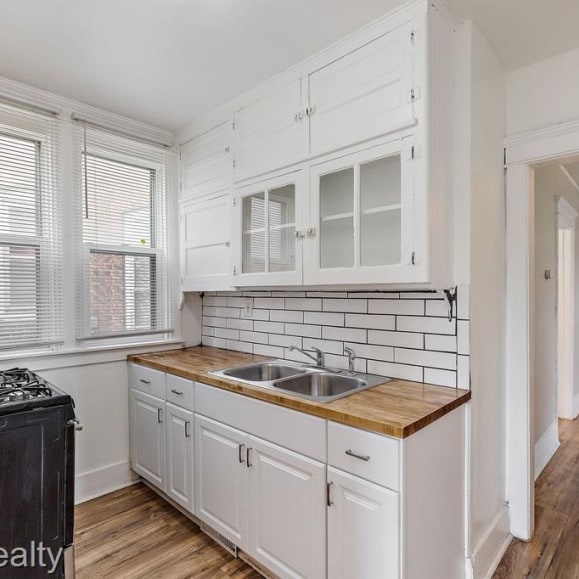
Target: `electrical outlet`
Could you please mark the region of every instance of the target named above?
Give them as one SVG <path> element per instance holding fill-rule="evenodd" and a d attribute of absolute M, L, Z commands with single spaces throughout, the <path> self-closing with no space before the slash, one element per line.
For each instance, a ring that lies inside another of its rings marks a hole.
<path fill-rule="evenodd" d="M 244 302 L 242 311 L 241 312 L 241 316 L 244 317 L 251 317 L 253 313 L 253 299 L 251 298 L 246 298 Z"/>

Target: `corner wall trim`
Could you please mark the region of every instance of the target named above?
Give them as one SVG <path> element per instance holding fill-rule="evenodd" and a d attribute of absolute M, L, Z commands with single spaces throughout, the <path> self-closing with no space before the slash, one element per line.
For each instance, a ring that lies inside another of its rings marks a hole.
<path fill-rule="evenodd" d="M 509 532 L 509 516 L 507 506 L 501 506 L 493 518 L 491 522 L 479 538 L 471 556 L 467 560 L 467 565 L 466 576 L 475 579 L 490 579 L 501 560 L 512 539 L 512 535 Z"/>
<path fill-rule="evenodd" d="M 558 434 L 558 420 L 556 419 L 543 434 L 535 445 L 535 480 L 536 480 L 550 460 L 560 445 Z"/>
<path fill-rule="evenodd" d="M 77 474 L 75 478 L 75 504 L 79 504 L 112 492 L 136 483 L 138 479 L 134 479 L 129 467 L 129 460 L 127 459 L 122 461 L 83 473 Z"/>

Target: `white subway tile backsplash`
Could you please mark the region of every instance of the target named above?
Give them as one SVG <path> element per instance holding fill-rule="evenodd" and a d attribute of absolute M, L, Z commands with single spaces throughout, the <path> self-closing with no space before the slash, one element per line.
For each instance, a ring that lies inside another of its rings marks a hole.
<path fill-rule="evenodd" d="M 371 314 L 386 314 L 403 315 L 424 316 L 424 301 L 418 300 L 392 299 L 383 299 L 381 300 L 369 300 L 368 305 L 368 312 Z"/>
<path fill-rule="evenodd" d="M 396 329 L 399 331 L 404 331 L 421 333 L 442 334 L 455 334 L 456 326 L 455 319 L 451 322 L 446 318 L 413 317 L 397 316 Z"/>
<path fill-rule="evenodd" d="M 330 327 L 324 326 L 322 329 L 322 336 L 324 339 L 333 340 L 348 341 L 360 343 L 365 343 L 367 340 L 367 330 L 363 329 Z"/>
<path fill-rule="evenodd" d="M 470 322 L 463 320 L 458 320 L 457 325 L 457 335 L 458 353 L 462 355 L 469 355 L 470 351 Z"/>
<path fill-rule="evenodd" d="M 470 319 L 470 288 L 468 284 L 460 284 L 457 288 L 457 292 L 456 315 L 459 320 L 466 320 Z"/>
<path fill-rule="evenodd" d="M 289 335 L 294 335 L 298 336 L 320 338 L 321 336 L 321 327 L 318 325 L 309 325 L 301 324 L 285 323 L 285 333 Z"/>
<path fill-rule="evenodd" d="M 398 346 L 407 348 L 420 349 L 424 347 L 424 334 L 401 332 L 390 331 L 368 330 L 368 343 L 382 345 Z"/>
<path fill-rule="evenodd" d="M 250 342 L 260 344 L 268 344 L 269 338 L 268 334 L 264 333 L 248 331 L 239 331 L 239 341 Z"/>
<path fill-rule="evenodd" d="M 260 332 L 273 333 L 283 334 L 284 330 L 284 324 L 280 322 L 255 321 L 253 324 L 253 328 L 256 332 Z"/>
<path fill-rule="evenodd" d="M 449 312 L 449 306 L 447 300 L 426 300 L 426 315 L 436 317 L 444 317 L 448 318 Z"/>
<path fill-rule="evenodd" d="M 285 298 L 285 308 L 288 310 L 302 310 L 317 311 L 321 311 L 322 307 L 322 299 L 318 298 Z"/>
<path fill-rule="evenodd" d="M 261 309 L 285 309 L 285 298 L 254 298 L 254 308 Z"/>
<path fill-rule="evenodd" d="M 455 388 L 456 386 L 457 376 L 456 372 L 445 370 L 428 368 L 424 368 L 424 381 L 431 384 L 450 387 Z"/>
<path fill-rule="evenodd" d="M 368 304 L 368 300 L 362 299 L 331 299 L 325 298 L 323 301 L 323 310 L 326 311 L 360 313 L 367 313 Z"/>
<path fill-rule="evenodd" d="M 443 335 L 425 334 L 425 349 L 428 350 L 446 352 L 451 352 L 456 353 L 457 349 L 457 341 L 456 336 L 452 335 Z"/>
<path fill-rule="evenodd" d="M 293 345 L 298 347 L 302 347 L 302 338 L 297 336 L 287 335 L 269 334 L 269 344 L 278 346 L 287 347 Z"/>
<path fill-rule="evenodd" d="M 371 329 L 394 330 L 395 328 L 395 316 L 389 315 L 354 314 L 346 314 L 346 326 L 350 327 Z"/>
<path fill-rule="evenodd" d="M 389 377 L 419 382 L 423 382 L 423 368 L 418 366 L 409 366 L 401 364 L 368 360 L 367 363 L 367 372 L 371 374 L 376 374 Z"/>
<path fill-rule="evenodd" d="M 394 360 L 398 363 L 412 364 L 421 366 L 428 367 L 452 370 L 456 371 L 457 363 L 456 354 L 439 352 L 434 352 L 423 350 L 416 350 L 395 348 Z"/>
<path fill-rule="evenodd" d="M 304 323 L 304 311 L 272 310 L 270 313 L 270 317 L 271 321 L 289 322 L 296 323 Z"/>
<path fill-rule="evenodd" d="M 308 324 L 315 324 L 333 326 L 344 326 L 344 313 L 318 312 L 304 312 L 304 322 Z"/>
<path fill-rule="evenodd" d="M 357 356 L 363 358 L 377 360 L 387 362 L 394 362 L 394 348 L 390 346 L 370 345 L 346 342 L 345 346 L 346 346 L 354 350 Z"/>
<path fill-rule="evenodd" d="M 447 302 L 436 292 L 393 292 L 375 291 L 347 292 L 315 291 L 281 291 L 206 292 L 203 299 L 202 340 L 203 345 L 225 348 L 275 357 L 307 362 L 307 358 L 298 352 L 289 350 L 290 346 L 309 349 L 313 347 L 322 349 L 326 354 L 326 364 L 331 367 L 347 368 L 347 360 L 343 346 L 353 347 L 357 355 L 355 366 L 357 371 L 452 387 L 468 387 L 469 357 L 468 286 L 460 286 L 457 293 L 457 311 L 459 316 L 466 316 L 464 320 L 448 322 Z M 253 309 L 250 315 L 245 314 L 245 302 L 252 299 Z"/>
<path fill-rule="evenodd" d="M 284 358 L 284 348 L 282 347 L 265 345 L 261 344 L 254 344 L 253 349 L 253 353 L 259 355 L 268 356 L 276 358 Z"/>

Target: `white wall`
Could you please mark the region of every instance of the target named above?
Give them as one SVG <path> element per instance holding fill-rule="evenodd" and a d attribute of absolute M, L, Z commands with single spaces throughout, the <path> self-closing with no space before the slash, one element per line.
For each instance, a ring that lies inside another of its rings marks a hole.
<path fill-rule="evenodd" d="M 579 210 L 579 195 L 556 164 L 540 168 L 535 173 L 535 284 L 536 300 L 535 375 L 534 396 L 535 413 L 534 418 L 535 444 L 541 439 L 557 419 L 557 313 L 557 213 L 556 198 L 563 195 L 575 209 Z M 545 279 L 545 270 L 552 270 L 552 280 Z M 576 343 L 577 351 L 575 356 L 576 364 L 579 354 L 579 347 Z"/>
<path fill-rule="evenodd" d="M 469 509 L 466 548 L 474 577 L 486 576 L 496 562 L 508 538 L 508 517 L 505 505 L 505 450 L 506 446 L 505 415 L 506 390 L 505 379 L 505 258 L 505 214 L 503 152 L 506 90 L 505 71 L 486 39 L 472 23 L 468 22 L 458 28 L 456 132 L 457 151 L 455 183 L 456 195 L 468 198 L 457 201 L 457 244 L 463 253 L 469 250 L 469 256 L 458 256 L 457 264 L 470 265 L 470 311 L 471 323 L 470 340 L 472 395 L 470 433 Z"/>
<path fill-rule="evenodd" d="M 537 129 L 541 129 L 570 121 L 579 120 L 579 48 L 507 73 L 507 137 Z"/>

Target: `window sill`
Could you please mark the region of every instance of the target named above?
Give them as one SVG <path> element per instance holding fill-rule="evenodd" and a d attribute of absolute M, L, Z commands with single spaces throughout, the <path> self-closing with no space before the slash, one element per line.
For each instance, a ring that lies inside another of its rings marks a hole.
<path fill-rule="evenodd" d="M 65 368 L 79 366 L 125 361 L 129 354 L 144 353 L 176 349 L 184 346 L 184 341 L 180 339 L 144 342 L 128 344 L 120 344 L 95 346 L 47 351 L 33 351 L 19 352 L 15 351 L 0 354 L 0 369 L 21 365 L 36 371 Z"/>

